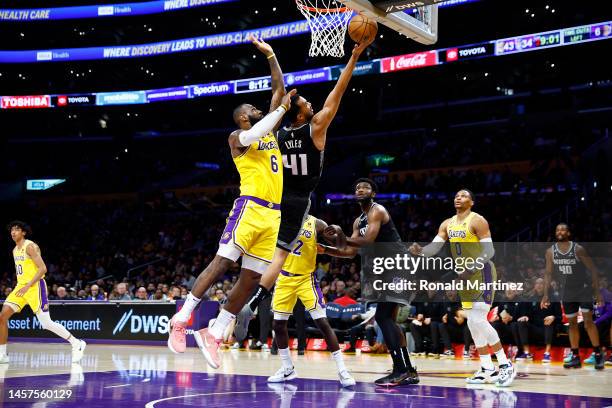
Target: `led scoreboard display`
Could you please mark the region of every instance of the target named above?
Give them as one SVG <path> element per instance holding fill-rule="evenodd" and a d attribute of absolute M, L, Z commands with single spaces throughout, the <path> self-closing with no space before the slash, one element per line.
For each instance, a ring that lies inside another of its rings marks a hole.
<path fill-rule="evenodd" d="M 561 30 L 556 31 L 522 36 L 499 40 L 496 41 L 495 55 L 502 55 L 527 51 L 540 48 L 557 46 L 562 44 Z"/>
<path fill-rule="evenodd" d="M 563 39 L 565 44 L 570 44 L 594 40 L 610 36 L 612 32 L 612 23 L 603 23 L 601 24 L 596 24 L 563 30 Z"/>

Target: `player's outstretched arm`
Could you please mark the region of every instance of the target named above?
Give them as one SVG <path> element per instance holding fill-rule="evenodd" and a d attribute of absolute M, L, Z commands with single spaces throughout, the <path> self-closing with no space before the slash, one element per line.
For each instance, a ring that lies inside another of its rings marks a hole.
<path fill-rule="evenodd" d="M 286 93 L 283 74 L 278 60 L 272 47 L 262 39 L 259 39 L 252 35 L 248 38 L 257 49 L 265 55 L 269 63 L 271 74 L 272 97 L 269 112 L 272 112 L 280 106 L 282 98 Z"/>
<path fill-rule="evenodd" d="M 441 250 L 445 243 L 448 239 L 447 228 L 449 219 L 444 220 L 439 227 L 438 233 L 431 243 L 422 248 L 418 243 L 414 243 L 410 246 L 409 251 L 411 254 L 416 256 L 421 255 L 426 257 L 430 257 L 435 255 Z"/>
<path fill-rule="evenodd" d="M 591 257 L 588 254 L 584 247 L 577 245 L 576 248 L 576 255 L 585 266 L 592 274 L 592 284 L 594 295 L 596 302 L 600 307 L 604 305 L 603 299 L 599 290 L 599 274 L 597 268 L 594 264 Z"/>
<path fill-rule="evenodd" d="M 278 124 L 291 105 L 291 97 L 296 94 L 297 90 L 293 89 L 282 98 L 281 105 L 275 110 L 269 113 L 248 130 L 244 130 L 240 129 L 233 132 L 230 136 L 229 141 L 230 145 L 235 145 L 238 147 L 246 147 L 260 139 L 273 130 Z"/>
<path fill-rule="evenodd" d="M 353 72 L 360 55 L 370 43 L 363 43 L 355 46 L 351 57 L 345 68 L 342 72 L 335 86 L 328 96 L 323 107 L 318 113 L 314 115 L 311 121 L 312 131 L 312 137 L 316 147 L 320 150 L 324 150 L 326 139 L 326 132 L 337 112 L 342 98 L 347 88 Z"/>

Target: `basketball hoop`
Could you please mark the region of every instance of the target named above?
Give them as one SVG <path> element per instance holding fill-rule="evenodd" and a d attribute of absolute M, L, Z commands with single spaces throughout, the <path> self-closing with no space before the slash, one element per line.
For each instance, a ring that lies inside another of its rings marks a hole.
<path fill-rule="evenodd" d="M 306 18 L 308 22 L 312 37 L 311 46 L 309 52 L 309 56 L 327 56 L 340 57 L 344 56 L 344 43 L 348 22 L 353 13 L 353 10 L 343 5 L 340 1 L 332 0 L 296 0 L 297 7 Z"/>

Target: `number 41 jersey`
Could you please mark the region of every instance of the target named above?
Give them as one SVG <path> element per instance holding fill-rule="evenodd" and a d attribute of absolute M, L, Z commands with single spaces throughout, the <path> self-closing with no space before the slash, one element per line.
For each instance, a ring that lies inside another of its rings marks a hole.
<path fill-rule="evenodd" d="M 282 156 L 284 168 L 283 181 L 283 187 L 284 191 L 307 193 L 312 192 L 316 187 L 319 181 L 323 166 L 324 152 L 317 149 L 313 142 L 311 135 L 311 127 L 309 122 L 297 128 L 292 128 L 284 127 L 278 130 L 277 137 Z"/>

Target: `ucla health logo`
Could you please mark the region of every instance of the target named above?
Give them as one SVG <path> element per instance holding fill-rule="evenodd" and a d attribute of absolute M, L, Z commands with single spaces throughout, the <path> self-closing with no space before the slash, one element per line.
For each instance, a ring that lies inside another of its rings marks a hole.
<path fill-rule="evenodd" d="M 168 334 L 168 327 L 169 317 L 165 315 L 135 315 L 133 309 L 128 310 L 130 311 L 124 313 L 113 330 L 113 335 L 120 333 L 126 328 L 128 322 L 130 323 L 129 326 L 130 333 L 135 334 L 139 333 L 154 334 Z"/>

